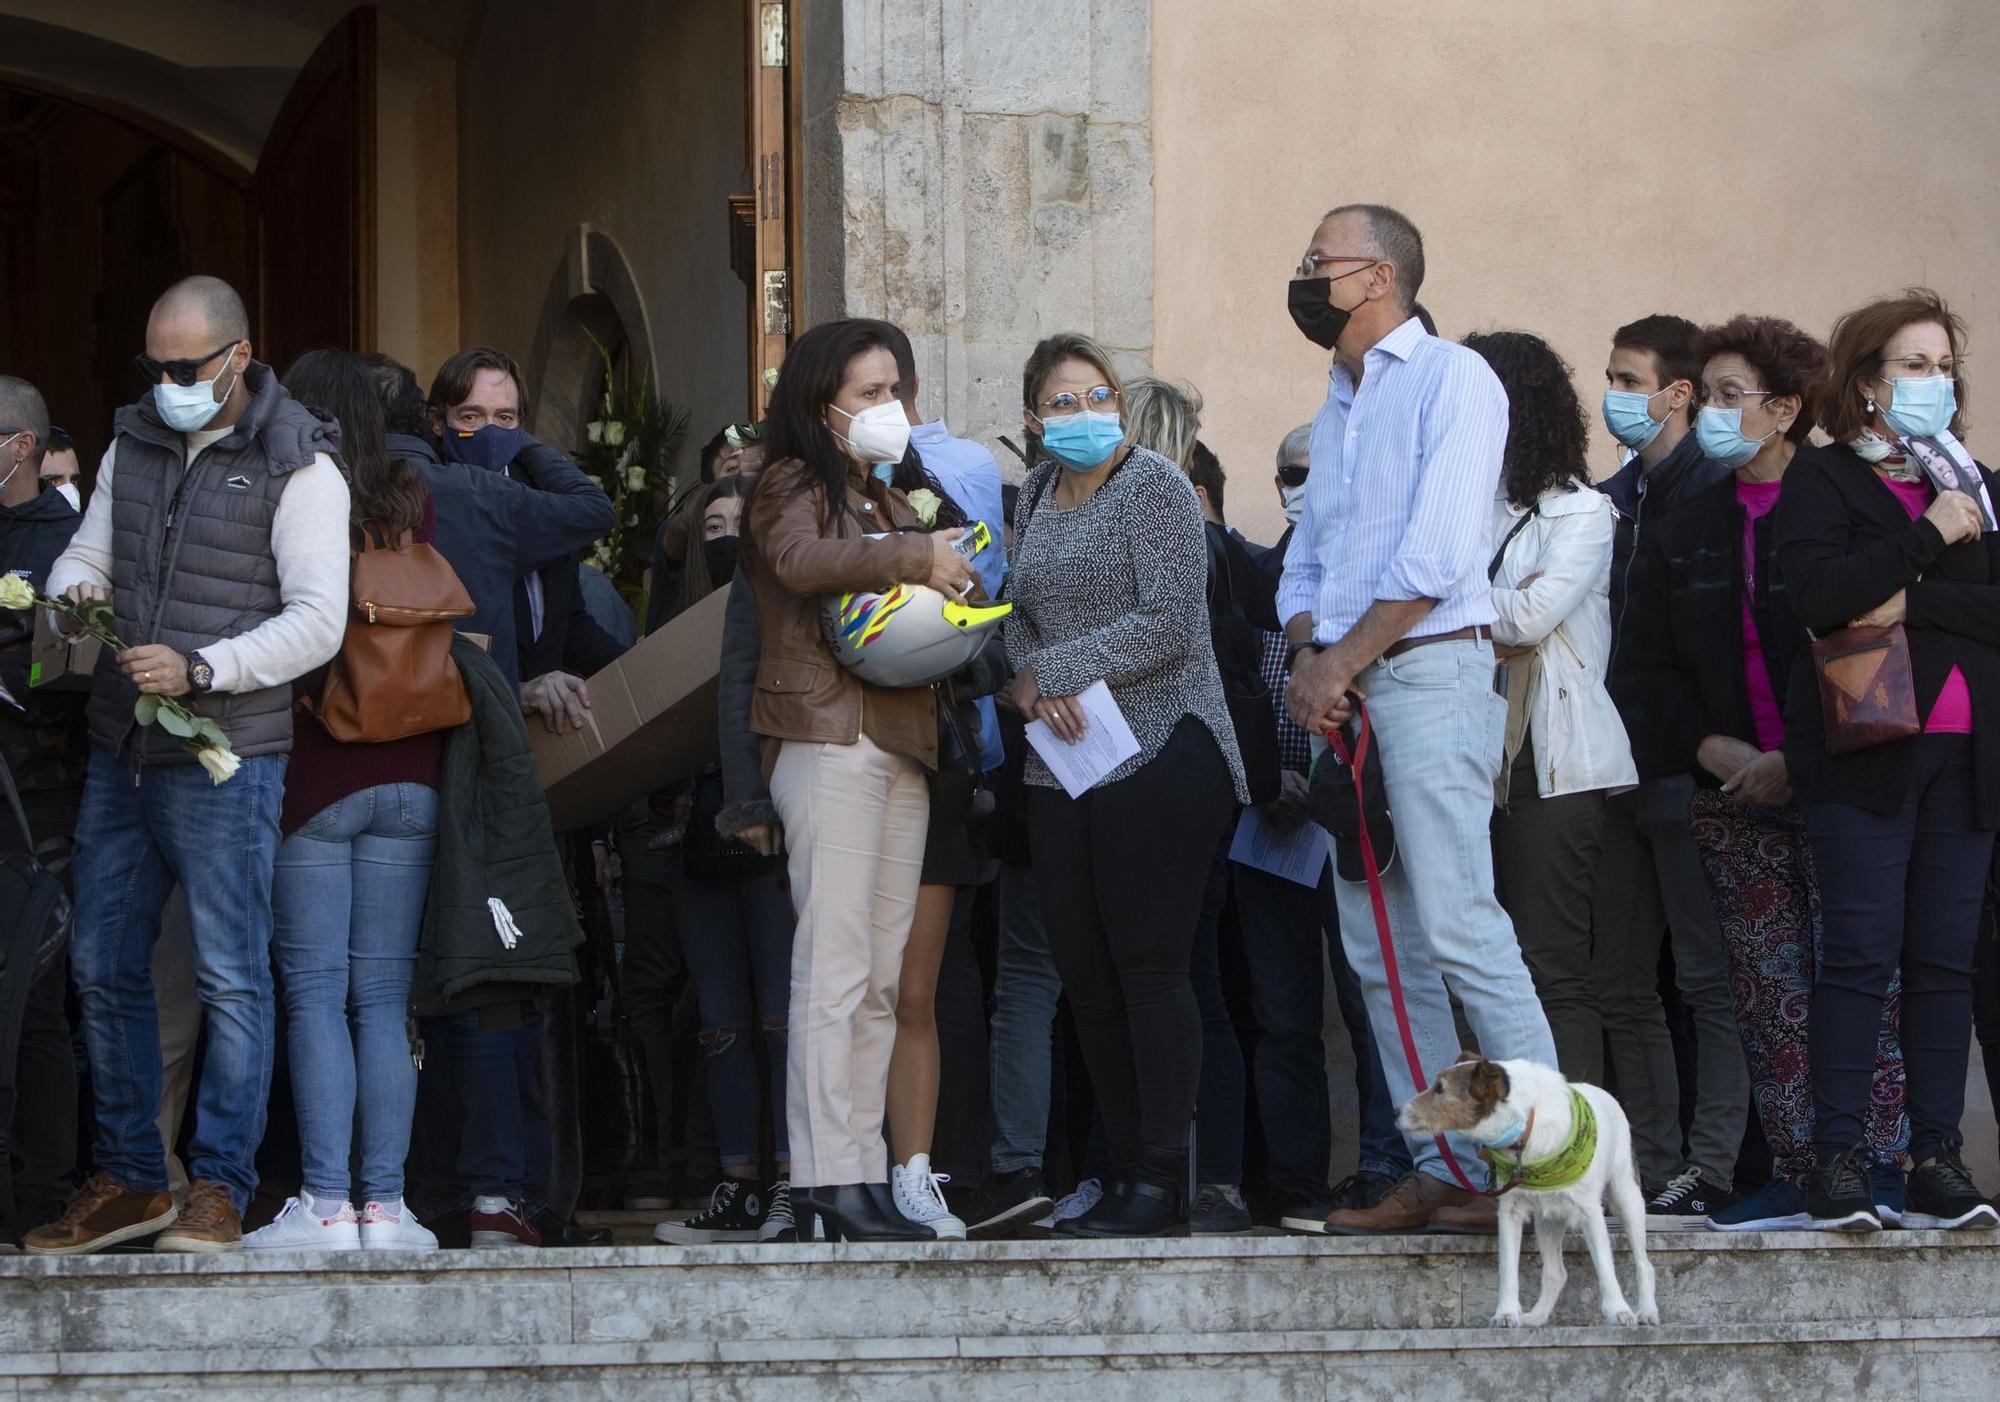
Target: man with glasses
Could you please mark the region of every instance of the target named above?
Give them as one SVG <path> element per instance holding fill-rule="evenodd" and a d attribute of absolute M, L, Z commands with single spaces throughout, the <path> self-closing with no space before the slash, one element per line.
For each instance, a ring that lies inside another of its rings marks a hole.
<path fill-rule="evenodd" d="M 1392 1099 L 1401 1104 L 1456 1059 L 1459 1043 L 1450 1000 L 1456 995 L 1486 1055 L 1556 1064 L 1553 1040 L 1507 915 L 1495 898 L 1488 829 L 1503 747 L 1506 702 L 1496 691 L 1487 531 L 1508 427 L 1505 393 L 1480 356 L 1426 334 L 1412 311 L 1425 269 L 1421 235 L 1404 215 L 1380 205 L 1335 208 L 1320 224 L 1288 293 L 1289 309 L 1302 333 L 1334 356 L 1326 402 L 1314 422 L 1304 509 L 1287 553 L 1278 606 L 1294 654 L 1286 708 L 1316 738 L 1353 719 L 1352 691 L 1365 697 L 1394 826 L 1393 862 L 1379 875 L 1387 926 L 1379 931 L 1369 883 L 1336 880 L 1343 944 L 1366 997 Z M 1334 1210 L 1323 1229 L 1339 1233 L 1493 1229 L 1494 1201 L 1478 1194 L 1487 1177 L 1469 1140 L 1424 1138 L 1408 1142 L 1417 1171 L 1372 1207 Z"/>
<path fill-rule="evenodd" d="M 292 681 L 332 658 L 343 636 L 348 588 L 348 491 L 334 459 L 339 430 L 291 399 L 269 367 L 254 360 L 243 302 L 225 282 L 197 276 L 171 286 L 151 310 L 139 365 L 146 393 L 119 412 L 88 509 L 70 546 L 50 572 L 49 591 L 75 599 L 110 599 L 117 636 L 132 645 L 97 673 L 88 709 L 90 755 L 77 834 L 77 918 L 71 958 L 92 1074 L 95 1172 L 60 1218 L 24 1239 L 31 1254 L 82 1254 L 157 1233 L 156 1250 L 229 1251 L 241 1248 L 241 1212 L 257 1184 L 254 1156 L 263 1134 L 275 1033 L 269 958 L 272 872 L 285 767 L 292 740 Z M 162 908 L 176 883 L 186 893 L 206 1034 L 185 1206 L 175 1209 L 157 1119 L 162 1095 L 157 1010 L 149 968 Z M 221 727 L 241 767 L 215 780 L 168 732 L 136 722 L 135 702 L 170 696 Z"/>

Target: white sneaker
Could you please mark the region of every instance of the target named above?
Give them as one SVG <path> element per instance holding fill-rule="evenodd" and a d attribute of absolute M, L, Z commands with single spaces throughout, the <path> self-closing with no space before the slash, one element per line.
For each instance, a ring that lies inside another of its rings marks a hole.
<path fill-rule="evenodd" d="M 1079 1217 L 1092 1209 L 1103 1198 L 1103 1189 L 1100 1179 L 1091 1178 L 1080 1181 L 1075 1190 L 1057 1202 L 1049 1214 L 1032 1224 L 1037 1228 L 1053 1230 L 1059 1223 Z"/>
<path fill-rule="evenodd" d="M 366 1204 L 360 1219 L 359 1232 L 360 1245 L 363 1250 L 376 1251 L 429 1252 L 440 1249 L 435 1235 L 420 1224 L 406 1205 L 393 1209 L 372 1201 Z"/>
<path fill-rule="evenodd" d="M 939 1240 L 966 1240 L 967 1224 L 951 1213 L 942 1191 L 942 1185 L 949 1181 L 949 1176 L 932 1173 L 928 1154 L 913 1155 L 908 1165 L 895 1165 L 892 1169 L 894 1199 L 898 1209 L 912 1222 L 931 1227 Z"/>
<path fill-rule="evenodd" d="M 289 1198 L 273 1222 L 242 1237 L 242 1249 L 246 1251 L 285 1252 L 342 1251 L 358 1250 L 361 1245 L 358 1221 L 351 1205 L 342 1201 L 332 1216 L 321 1215 L 330 1204 L 312 1203 L 309 1208 L 301 1197 Z"/>

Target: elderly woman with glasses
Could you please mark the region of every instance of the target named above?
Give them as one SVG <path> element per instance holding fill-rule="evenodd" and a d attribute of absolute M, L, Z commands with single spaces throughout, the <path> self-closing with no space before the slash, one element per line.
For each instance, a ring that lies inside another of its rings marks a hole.
<path fill-rule="evenodd" d="M 1120 416 L 1121 384 L 1106 352 L 1087 337 L 1068 333 L 1038 344 L 1024 368 L 1024 411 L 1037 464 L 1022 491 L 1006 639 L 1017 677 L 1009 692 L 1012 706 L 1043 724 L 1056 744 L 1075 745 L 1100 720 L 1087 720 L 1081 694 L 1103 682 L 1138 747 L 1082 792 L 1069 793 L 1038 753 L 1028 757 L 1029 821 L 1035 872 L 1051 948 L 1073 1011 L 1109 1141 L 1113 1187 L 1095 1206 L 1059 1229 L 1084 1236 L 1157 1236 L 1182 1223 L 1187 1133 L 1199 1072 L 1201 1020 L 1189 976 L 1191 949 L 1212 853 L 1234 801 L 1248 799 L 1210 636 L 1205 598 L 1207 555 L 1200 507 L 1187 477 L 1165 457 L 1130 443 Z"/>

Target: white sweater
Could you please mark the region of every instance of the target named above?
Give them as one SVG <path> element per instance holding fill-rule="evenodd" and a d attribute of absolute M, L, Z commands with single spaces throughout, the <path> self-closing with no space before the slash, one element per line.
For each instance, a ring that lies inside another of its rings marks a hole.
<path fill-rule="evenodd" d="M 326 662 L 337 652 L 344 632 L 349 590 L 349 492 L 335 460 L 323 453 L 289 475 L 272 520 L 271 543 L 283 606 L 281 612 L 243 635 L 204 646 L 200 654 L 214 668 L 214 692 L 245 693 L 285 684 Z M 47 592 L 53 597 L 80 583 L 111 589 L 115 440 L 103 456 L 83 520 L 69 546 L 52 567 Z M 187 434 L 188 466 L 229 429 Z"/>

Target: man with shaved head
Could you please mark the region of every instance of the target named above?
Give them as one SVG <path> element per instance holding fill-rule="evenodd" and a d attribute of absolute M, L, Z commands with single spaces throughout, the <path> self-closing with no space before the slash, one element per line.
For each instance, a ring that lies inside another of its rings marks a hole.
<path fill-rule="evenodd" d="M 239 1250 L 242 1212 L 257 1183 L 253 1157 L 263 1135 L 275 1030 L 269 963 L 272 872 L 292 722 L 291 682 L 332 658 L 343 636 L 348 580 L 348 491 L 336 462 L 338 429 L 295 402 L 253 353 L 245 307 L 232 287 L 213 277 L 190 277 L 168 289 L 151 310 L 139 367 L 147 392 L 120 412 L 80 529 L 51 572 L 49 591 L 75 598 L 109 598 L 125 651 L 99 665 L 89 705 L 90 756 L 77 832 L 77 918 L 71 958 L 93 1078 L 95 1172 L 60 1218 L 24 1238 L 31 1254 L 80 1254 L 158 1233 L 156 1250 Z M 163 904 L 176 883 L 186 893 L 207 1032 L 185 1206 L 175 1209 L 156 1120 L 161 1096 L 157 1011 L 148 969 Z M 137 722 L 133 707 L 144 696 L 173 697 L 222 728 L 241 767 L 215 780 L 169 733 Z"/>

